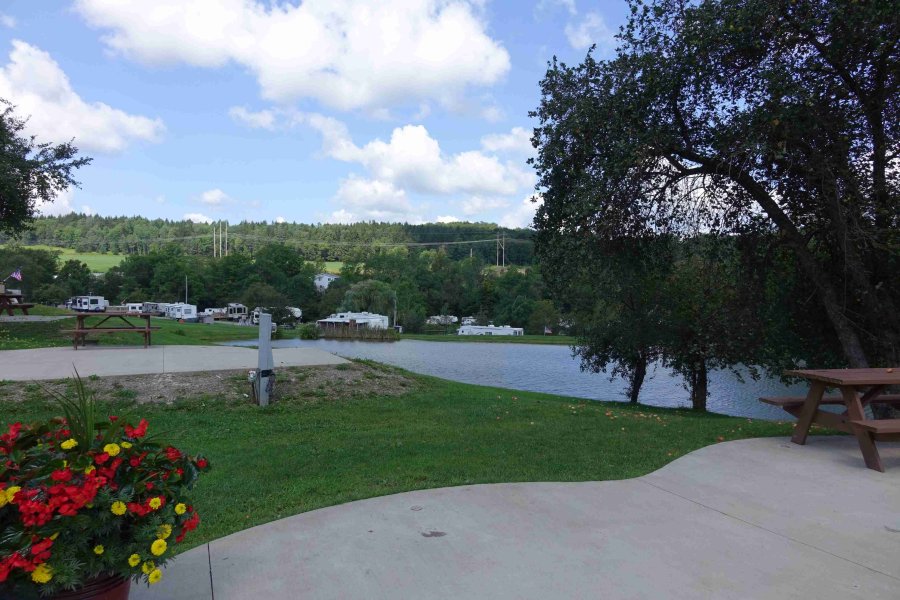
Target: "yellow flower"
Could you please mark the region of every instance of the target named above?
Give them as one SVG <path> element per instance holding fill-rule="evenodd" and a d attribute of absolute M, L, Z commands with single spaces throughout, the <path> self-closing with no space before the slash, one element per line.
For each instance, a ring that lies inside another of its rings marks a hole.
<path fill-rule="evenodd" d="M 152 585 L 158 583 L 162 577 L 162 573 L 160 569 L 155 569 L 149 573 L 148 578 L 148 583 Z"/>
<path fill-rule="evenodd" d="M 145 575 L 149 575 L 149 573 L 155 569 L 155 563 L 152 561 L 147 561 L 142 564 L 142 571 Z"/>
<path fill-rule="evenodd" d="M 128 562 L 131 567 L 135 567 L 141 562 L 141 558 L 137 553 L 133 554 L 128 558 Z"/>
<path fill-rule="evenodd" d="M 15 494 L 22 489 L 20 486 L 11 486 L 5 490 L 6 500 L 11 503 L 13 502 Z"/>
<path fill-rule="evenodd" d="M 111 506 L 110 511 L 115 515 L 120 516 L 125 514 L 127 510 L 126 503 L 119 501 L 115 501 Z"/>
<path fill-rule="evenodd" d="M 171 535 L 172 531 L 172 526 L 168 524 L 163 524 L 158 527 L 157 534 L 158 538 L 162 540 L 167 539 Z"/>
<path fill-rule="evenodd" d="M 160 556 L 166 551 L 167 547 L 167 543 L 162 539 L 157 539 L 152 543 L 151 548 L 151 553 L 155 556 Z"/>
<path fill-rule="evenodd" d="M 98 544 L 93 548 L 93 552 L 98 556 L 103 554 L 105 549 L 103 545 Z"/>
<path fill-rule="evenodd" d="M 79 443 L 73 437 L 62 442 L 59 446 L 64 450 L 70 450 L 76 447 Z"/>
<path fill-rule="evenodd" d="M 94 465 L 90 465 L 85 469 L 84 473 L 88 475 L 96 471 L 96 467 Z"/>
<path fill-rule="evenodd" d="M 104 445 L 103 451 L 112 457 L 116 456 L 120 453 L 121 449 L 119 445 L 114 443 Z"/>
<path fill-rule="evenodd" d="M 179 503 L 175 506 L 174 510 L 177 515 L 183 515 L 186 511 L 187 506 L 183 503 Z"/>
<path fill-rule="evenodd" d="M 44 584 L 50 581 L 53 576 L 53 570 L 51 566 L 45 562 L 36 567 L 31 576 L 32 581 L 39 584 Z"/>
<path fill-rule="evenodd" d="M 8 502 L 6 495 L 3 491 L 0 491 L 0 508 L 4 507 Z"/>
<path fill-rule="evenodd" d="M 130 449 L 133 445 L 132 443 L 125 441 L 124 441 L 120 444 L 122 448 L 126 449 Z"/>
<path fill-rule="evenodd" d="M 149 507 L 154 510 L 157 510 L 161 505 L 161 500 L 157 497 L 155 497 L 149 500 Z"/>

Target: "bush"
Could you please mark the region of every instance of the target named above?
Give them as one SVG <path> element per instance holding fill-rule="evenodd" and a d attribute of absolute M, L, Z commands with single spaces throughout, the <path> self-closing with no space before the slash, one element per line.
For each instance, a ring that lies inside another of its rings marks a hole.
<path fill-rule="evenodd" d="M 299 338 L 305 340 L 315 340 L 319 338 L 319 330 L 315 323 L 302 324 L 298 329 L 299 333 Z"/>

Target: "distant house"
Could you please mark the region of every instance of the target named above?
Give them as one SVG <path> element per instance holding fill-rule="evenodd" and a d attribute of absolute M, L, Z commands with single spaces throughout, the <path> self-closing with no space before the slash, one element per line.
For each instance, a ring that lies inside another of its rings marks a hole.
<path fill-rule="evenodd" d="M 321 328 L 341 328 L 346 327 L 352 329 L 361 329 L 365 328 L 374 329 L 387 329 L 389 326 L 389 320 L 388 316 L 365 312 L 355 313 L 351 312 L 331 314 L 328 318 L 317 320 L 317 326 Z"/>
<path fill-rule="evenodd" d="M 331 283 L 340 278 L 338 276 L 333 274 L 327 273 L 320 273 L 315 276 L 314 280 L 314 284 L 317 291 L 321 292 L 325 290 L 329 287 Z"/>

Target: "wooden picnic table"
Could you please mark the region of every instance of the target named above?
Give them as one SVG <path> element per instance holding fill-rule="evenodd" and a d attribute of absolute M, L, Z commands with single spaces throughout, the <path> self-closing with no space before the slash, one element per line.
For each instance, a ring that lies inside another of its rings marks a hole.
<path fill-rule="evenodd" d="M 883 472 L 884 470 L 875 441 L 900 441 L 900 419 L 867 419 L 864 408 L 871 404 L 900 404 L 900 394 L 884 394 L 889 386 L 900 385 L 900 368 L 867 368 L 854 369 L 789 370 L 784 374 L 805 379 L 810 382 L 810 389 L 805 398 L 794 397 L 782 398 L 760 398 L 764 402 L 778 406 L 799 418 L 791 441 L 802 446 L 806 441 L 813 423 L 855 435 L 867 467 Z M 819 406 L 828 405 L 843 405 L 846 409 L 841 413 L 823 411 Z M 827 388 L 837 388 L 841 396 L 823 396 Z"/>
<path fill-rule="evenodd" d="M 9 316 L 14 316 L 14 310 L 21 310 L 24 315 L 28 315 L 28 310 L 34 306 L 33 304 L 25 303 L 23 301 L 23 297 L 21 294 L 13 293 L 2 293 L 0 296 L 0 314 L 5 311 L 6 311 Z"/>
<path fill-rule="evenodd" d="M 62 330 L 63 333 L 71 333 L 73 337 L 73 349 L 78 350 L 79 341 L 84 347 L 87 335 L 106 333 L 122 333 L 133 332 L 143 335 L 145 348 L 151 345 L 151 331 L 161 329 L 150 325 L 152 313 L 77 313 L 76 318 L 76 328 L 72 330 Z M 103 317 L 100 321 L 91 326 L 86 326 L 85 321 L 88 317 L 97 317 L 98 315 Z M 146 321 L 143 326 L 134 323 L 128 318 L 138 318 Z M 117 323 L 121 321 L 125 325 L 104 326 L 104 324 L 112 320 Z"/>

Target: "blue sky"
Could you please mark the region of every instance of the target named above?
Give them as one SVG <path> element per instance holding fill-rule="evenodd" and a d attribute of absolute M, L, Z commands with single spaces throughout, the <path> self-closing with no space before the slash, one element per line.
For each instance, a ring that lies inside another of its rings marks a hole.
<path fill-rule="evenodd" d="M 575 0 L 494 1 L 478 0 L 311 0 L 276 3 L 250 0 L 81 0 L 62 2 L 7 0 L 0 9 L 0 96 L 13 102 L 41 141 L 70 140 L 95 160 L 77 174 L 83 186 L 40 208 L 46 214 L 78 212 L 201 220 L 326 222 L 471 220 L 525 227 L 533 215 L 534 174 L 525 161 L 532 151 L 527 141 L 533 125 L 526 113 L 539 103 L 538 84 L 552 55 L 571 63 L 581 61 L 590 43 L 597 43 L 601 57 L 611 54 L 613 35 L 628 13 L 624 1 L 591 3 Z"/>

